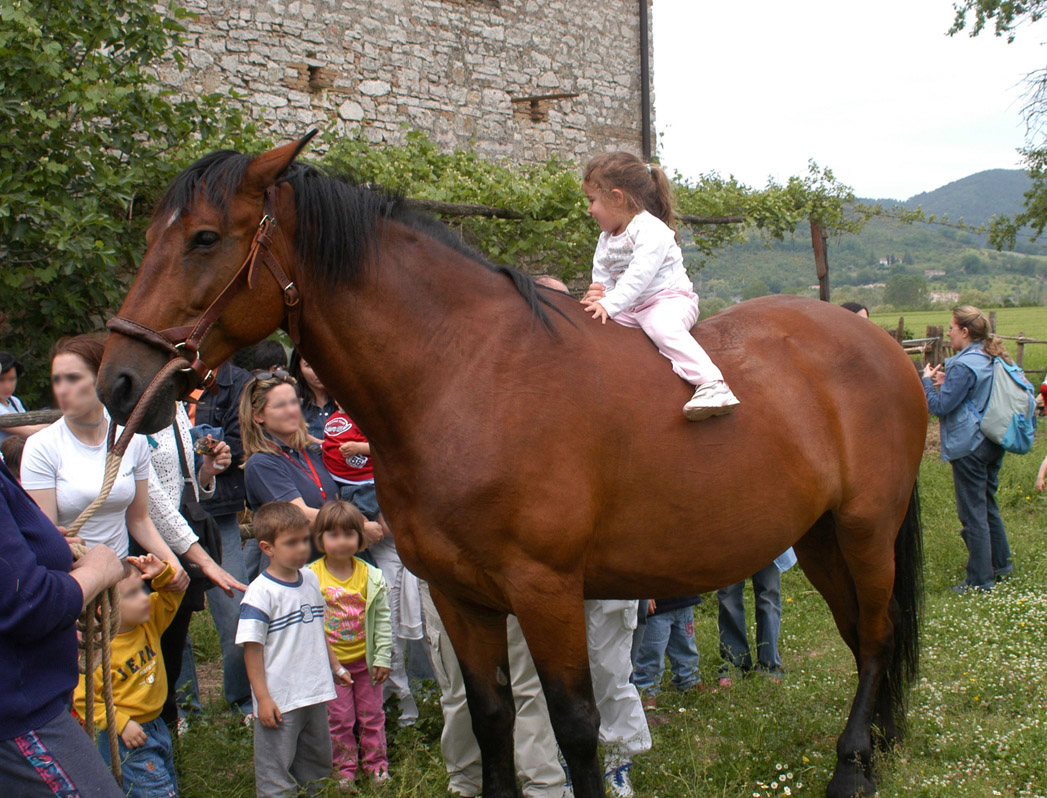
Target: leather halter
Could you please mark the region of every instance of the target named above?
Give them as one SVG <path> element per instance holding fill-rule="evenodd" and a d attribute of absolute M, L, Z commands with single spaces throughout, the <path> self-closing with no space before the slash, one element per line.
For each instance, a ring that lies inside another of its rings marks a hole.
<path fill-rule="evenodd" d="M 271 252 L 274 230 L 277 224 L 275 213 L 275 187 L 270 187 L 265 191 L 263 213 L 247 256 L 237 271 L 195 324 L 156 331 L 139 322 L 118 316 L 108 321 L 106 326 L 109 330 L 146 343 L 175 357 L 184 358 L 190 365 L 182 371 L 192 371 L 199 377 L 199 387 L 209 388 L 215 380 L 215 371 L 200 358 L 200 347 L 207 334 L 233 299 L 246 286 L 249 291 L 254 287 L 255 268 L 260 258 L 282 289 L 289 336 L 296 346 L 299 342 L 300 295 L 294 281 L 288 277 Z"/>

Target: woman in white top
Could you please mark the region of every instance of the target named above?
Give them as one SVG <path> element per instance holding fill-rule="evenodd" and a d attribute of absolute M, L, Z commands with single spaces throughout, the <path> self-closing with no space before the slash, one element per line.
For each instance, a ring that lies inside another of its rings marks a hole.
<path fill-rule="evenodd" d="M 231 597 L 234 590 L 244 591 L 247 587 L 236 580 L 216 563 L 200 543 L 180 511 L 183 485 L 183 472 L 179 462 L 179 452 L 175 436 L 176 427 L 182 439 L 182 449 L 185 453 L 187 470 L 193 479 L 193 490 L 197 500 L 206 500 L 214 494 L 215 475 L 229 467 L 231 460 L 229 445 L 218 441 L 213 455 L 203 456 L 201 466 L 195 475 L 191 423 L 183 405 L 179 403 L 176 408 L 175 424 L 145 438 L 151 446 L 151 470 L 149 478 L 149 515 L 161 536 L 174 552 L 189 562 L 199 566 L 205 577 Z"/>
<path fill-rule="evenodd" d="M 214 495 L 215 475 L 229 467 L 231 460 L 229 445 L 218 441 L 212 455 L 202 456 L 200 469 L 196 471 L 190 419 L 182 403 L 176 403 L 175 424 L 147 437 L 151 451 L 151 465 L 149 481 L 149 514 L 161 536 L 184 561 L 198 566 L 210 583 L 200 580 L 193 581 L 172 621 L 160 638 L 168 687 L 167 699 L 161 712 L 161 718 L 170 725 L 177 723 L 179 706 L 185 706 L 176 693 L 190 683 L 189 692 L 195 705 L 200 703 L 192 650 L 187 637 L 192 614 L 204 607 L 204 592 L 212 583 L 233 598 L 234 590 L 245 591 L 247 587 L 235 579 L 212 559 L 180 512 L 185 474 L 190 475 L 194 497 L 198 500 Z M 181 452 L 184 456 L 184 469 L 180 461 L 180 452 L 176 434 L 181 440 Z"/>
<path fill-rule="evenodd" d="M 61 340 L 56 346 L 52 362 L 52 383 L 55 397 L 64 417 L 28 439 L 23 454 L 21 477 L 24 487 L 49 518 L 59 527 L 66 527 L 100 494 L 103 479 L 109 418 L 95 391 L 95 382 L 104 349 L 103 341 L 87 335 Z M 148 489 L 150 466 L 149 446 L 145 436 L 135 435 L 125 453 L 117 479 L 106 502 L 81 530 L 79 536 L 87 546 L 106 545 L 122 558 L 128 555 L 129 535 L 146 551 L 171 564 L 176 573 L 168 589 L 182 591 L 188 586 L 188 576 L 150 519 Z"/>

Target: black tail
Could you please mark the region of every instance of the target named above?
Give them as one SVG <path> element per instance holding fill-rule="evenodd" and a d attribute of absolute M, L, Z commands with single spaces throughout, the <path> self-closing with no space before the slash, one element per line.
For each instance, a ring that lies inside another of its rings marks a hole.
<path fill-rule="evenodd" d="M 905 730 L 908 690 L 918 677 L 920 650 L 920 624 L 923 605 L 923 567 L 922 528 L 918 484 L 914 485 L 908 509 L 895 542 L 895 577 L 892 606 L 892 620 L 894 624 L 894 641 L 892 657 L 880 689 L 887 692 L 883 697 L 889 699 L 889 703 L 879 705 L 892 707 L 898 729 Z"/>

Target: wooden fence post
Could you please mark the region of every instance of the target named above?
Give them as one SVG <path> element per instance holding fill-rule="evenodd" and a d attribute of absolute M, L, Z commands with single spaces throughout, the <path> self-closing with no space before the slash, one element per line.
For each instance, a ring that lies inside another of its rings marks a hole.
<path fill-rule="evenodd" d="M 1016 350 L 1017 348 L 1016 362 L 1019 367 L 1023 367 L 1024 353 L 1024 340 L 1025 336 L 1023 331 L 1019 331 L 1018 336 Z"/>
<path fill-rule="evenodd" d="M 898 322 L 897 328 L 895 336 L 897 341 L 900 343 L 905 340 L 904 333 L 904 317 L 900 315 Z"/>
<path fill-rule="evenodd" d="M 828 235 L 821 225 L 813 220 L 810 221 L 811 237 L 817 275 L 819 283 L 819 299 L 826 302 L 830 301 L 830 291 L 827 254 L 827 243 Z"/>
<path fill-rule="evenodd" d="M 989 323 L 991 331 L 994 335 L 996 333 L 997 325 L 997 316 L 996 311 L 990 311 L 989 316 Z"/>

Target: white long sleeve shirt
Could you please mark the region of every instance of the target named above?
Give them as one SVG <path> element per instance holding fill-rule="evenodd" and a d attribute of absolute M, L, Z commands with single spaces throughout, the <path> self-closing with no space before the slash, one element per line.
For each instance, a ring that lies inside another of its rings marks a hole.
<path fill-rule="evenodd" d="M 184 554 L 198 539 L 179 511 L 182 495 L 183 478 L 173 427 L 168 427 L 150 436 L 155 445 L 151 450 L 151 463 L 149 479 L 149 515 L 160 535 L 177 555 Z M 193 487 L 197 497 L 209 498 L 213 493 L 214 485 L 209 492 L 201 488 L 194 473 L 193 441 L 191 436 L 189 417 L 180 402 L 176 410 L 176 424 L 182 439 L 188 473 L 193 476 Z"/>
<path fill-rule="evenodd" d="M 676 243 L 675 234 L 665 223 L 647 211 L 643 211 L 634 217 L 620 235 L 601 233 L 593 260 L 592 281 L 602 283 L 607 292 L 600 302 L 612 318 L 622 311 L 636 306 L 663 290 L 676 290 L 693 292 L 693 285 L 684 268 L 681 249 Z"/>

